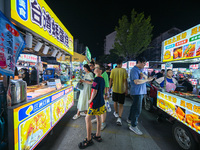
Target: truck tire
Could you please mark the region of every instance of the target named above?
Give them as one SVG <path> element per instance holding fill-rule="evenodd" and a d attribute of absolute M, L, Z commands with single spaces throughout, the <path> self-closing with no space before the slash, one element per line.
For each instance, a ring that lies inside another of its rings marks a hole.
<path fill-rule="evenodd" d="M 195 141 L 193 136 L 189 130 L 188 127 L 187 128 L 184 124 L 177 122 L 173 124 L 172 131 L 173 136 L 174 140 L 178 143 L 179 147 L 185 150 L 197 150 L 198 148 L 197 149 L 197 145 L 196 141 Z"/>

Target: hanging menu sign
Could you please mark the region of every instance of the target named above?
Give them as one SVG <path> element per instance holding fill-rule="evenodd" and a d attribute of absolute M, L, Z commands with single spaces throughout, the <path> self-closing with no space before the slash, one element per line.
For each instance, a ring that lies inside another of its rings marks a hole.
<path fill-rule="evenodd" d="M 19 32 L 16 28 L 4 15 L 0 10 L 0 73 L 7 76 L 14 76 L 15 66 L 15 65 L 20 54 L 22 50 L 25 46 L 25 42 Z"/>

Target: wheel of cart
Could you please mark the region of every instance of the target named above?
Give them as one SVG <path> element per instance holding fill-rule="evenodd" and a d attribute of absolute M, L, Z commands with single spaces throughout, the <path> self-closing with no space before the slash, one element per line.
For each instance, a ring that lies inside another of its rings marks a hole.
<path fill-rule="evenodd" d="M 182 149 L 187 150 L 197 150 L 199 149 L 199 145 L 197 143 L 195 139 L 196 139 L 194 135 L 192 133 L 195 131 L 191 131 L 188 127 L 181 123 L 177 121 L 173 124 L 172 131 L 173 137 L 174 139 Z"/>
<path fill-rule="evenodd" d="M 144 102 L 144 106 L 145 110 L 150 111 L 152 110 L 153 104 L 151 100 L 151 96 L 150 98 L 148 94 L 146 95 L 145 95 L 143 100 Z"/>

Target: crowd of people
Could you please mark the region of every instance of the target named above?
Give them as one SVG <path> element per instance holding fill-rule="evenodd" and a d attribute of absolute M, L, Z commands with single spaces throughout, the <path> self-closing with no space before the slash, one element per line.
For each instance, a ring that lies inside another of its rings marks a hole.
<path fill-rule="evenodd" d="M 122 66 L 122 60 L 118 58 L 117 63 L 117 67 L 111 70 L 111 73 L 109 67 L 105 67 L 101 64 L 92 62 L 88 65 L 84 65 L 85 77 L 79 82 L 83 84 L 83 89 L 80 90 L 80 93 L 77 106 L 77 112 L 72 119 L 76 120 L 81 116 L 85 116 L 86 127 L 87 133 L 87 137 L 78 145 L 81 150 L 93 144 L 92 138 L 93 139 L 101 143 L 102 139 L 100 131 L 106 128 L 106 111 L 110 111 L 109 104 L 107 106 L 108 98 L 110 95 L 109 90 L 110 92 L 112 88 L 112 99 L 114 103 L 114 112 L 113 114 L 116 119 L 116 124 L 122 127 L 122 122 L 121 118 L 123 113 L 123 106 L 125 102 L 125 97 L 128 93 L 128 85 L 127 81 L 128 75 L 126 71 Z M 130 94 L 133 100 L 133 103 L 130 109 L 129 117 L 127 115 L 127 123 L 130 124 L 129 129 L 138 135 L 142 135 L 142 133 L 137 126 L 138 124 L 138 119 L 140 115 L 142 108 L 142 100 L 145 93 L 146 95 L 146 82 L 152 81 L 154 77 L 148 77 L 143 73 L 143 69 L 147 61 L 144 57 L 137 58 L 137 63 L 131 71 L 130 75 L 131 81 L 131 87 Z M 92 123 L 97 122 L 97 129 L 96 133 L 91 133 L 92 127 Z M 92 119 L 92 116 L 95 116 L 95 119 Z"/>
<path fill-rule="evenodd" d="M 77 106 L 77 113 L 73 117 L 74 121 L 84 115 L 85 119 L 87 132 L 87 137 L 78 145 L 81 150 L 93 144 L 92 138 L 93 139 L 99 142 L 102 142 L 101 131 L 105 129 L 107 125 L 106 122 L 106 113 L 111 111 L 109 103 L 109 98 L 112 94 L 112 99 L 114 103 L 114 110 L 113 114 L 116 119 L 116 124 L 122 127 L 122 122 L 123 106 L 125 102 L 125 97 L 128 93 L 128 85 L 127 81 L 128 75 L 126 69 L 122 68 L 122 61 L 120 58 L 116 62 L 118 66 L 110 71 L 110 67 L 108 66 L 105 68 L 101 63 L 95 62 L 97 63 L 92 62 L 83 66 L 85 74 L 83 78 L 78 82 L 82 84 L 82 90 L 81 88 Z M 130 95 L 133 101 L 130 110 L 129 114 L 126 121 L 129 125 L 129 130 L 133 132 L 138 135 L 143 135 L 142 131 L 138 127 L 138 119 L 141 113 L 142 109 L 142 103 L 144 95 L 147 94 L 146 83 L 155 80 L 159 84 L 161 88 L 165 88 L 167 92 L 172 92 L 176 90 L 177 86 L 183 86 L 187 87 L 188 92 L 193 92 L 193 87 L 189 80 L 182 75 L 178 80 L 173 76 L 173 72 L 170 68 L 166 72 L 166 78 L 165 75 L 165 71 L 163 68 L 160 72 L 156 73 L 154 71 L 148 75 L 145 74 L 143 69 L 146 64 L 147 60 L 143 57 L 139 57 L 137 60 L 136 65 L 131 69 L 129 77 L 130 77 Z M 22 79 L 27 82 L 28 85 L 33 85 L 37 84 L 37 71 L 35 67 L 33 67 L 31 73 L 30 73 L 28 69 L 23 69 Z M 97 122 L 97 129 L 96 133 L 92 133 L 92 123 Z M 92 117 L 95 116 L 95 118 Z"/>
<path fill-rule="evenodd" d="M 107 125 L 106 122 L 106 116 L 107 112 L 111 112 L 111 108 L 109 104 L 109 98 L 112 94 L 112 99 L 114 103 L 114 110 L 113 115 L 116 119 L 116 124 L 122 127 L 122 122 L 123 106 L 125 102 L 125 97 L 128 93 L 128 85 L 127 81 L 128 75 L 126 69 L 122 68 L 122 61 L 120 58 L 116 62 L 118 66 L 110 71 L 110 67 L 108 66 L 105 68 L 102 64 L 97 62 L 95 64 L 93 61 L 88 64 L 85 64 L 83 67 L 85 74 L 83 78 L 79 82 L 82 86 L 79 97 L 77 107 L 77 113 L 73 117 L 74 121 L 82 116 L 85 117 L 87 136 L 83 141 L 78 144 L 79 148 L 83 149 L 93 144 L 93 139 L 98 142 L 102 142 L 101 131 L 105 129 Z M 173 76 L 173 72 L 170 68 L 166 72 L 166 78 L 165 75 L 165 71 L 163 68 L 160 72 L 156 73 L 154 71 L 148 75 L 145 74 L 143 69 L 146 64 L 147 60 L 143 57 L 139 57 L 137 60 L 136 65 L 131 69 L 129 77 L 130 77 L 130 95 L 133 101 L 130 110 L 129 114 L 126 121 L 129 125 L 129 130 L 133 132 L 138 135 L 143 135 L 142 131 L 138 127 L 138 119 L 141 113 L 142 109 L 142 103 L 144 95 L 147 94 L 146 83 L 155 80 L 159 84 L 161 88 L 165 88 L 167 92 L 172 92 L 176 90 L 177 86 L 182 86 L 187 87 L 188 92 L 193 92 L 193 87 L 189 80 L 183 76 L 179 77 L 178 80 Z M 27 82 L 27 85 L 36 85 L 38 81 L 36 77 L 37 75 L 37 71 L 35 67 L 33 67 L 30 73 L 28 69 L 23 69 L 22 79 Z M 97 129 L 96 133 L 92 133 L 92 123 L 97 122 Z M 95 118 L 92 117 L 95 116 Z"/>

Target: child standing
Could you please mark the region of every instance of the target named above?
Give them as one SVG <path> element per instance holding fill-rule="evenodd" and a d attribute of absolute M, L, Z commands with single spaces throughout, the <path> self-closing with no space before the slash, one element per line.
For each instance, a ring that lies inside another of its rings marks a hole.
<path fill-rule="evenodd" d="M 93 143 L 92 139 L 97 140 L 95 141 L 101 142 L 102 140 L 100 132 L 101 126 L 101 122 L 100 115 L 105 113 L 105 103 L 103 95 L 104 95 L 105 82 L 101 75 L 104 69 L 105 68 L 101 65 L 97 65 L 96 63 L 94 71 L 96 77 L 93 82 L 92 86 L 92 90 L 91 95 L 89 102 L 90 106 L 89 106 L 85 120 L 86 121 L 87 137 L 87 138 L 83 140 L 84 141 L 78 144 L 80 145 L 78 145 L 80 149 L 83 149 L 89 146 L 93 145 Z M 91 119 L 93 115 L 95 115 L 97 119 L 97 132 L 95 133 L 91 133 L 92 131 L 92 126 Z"/>

